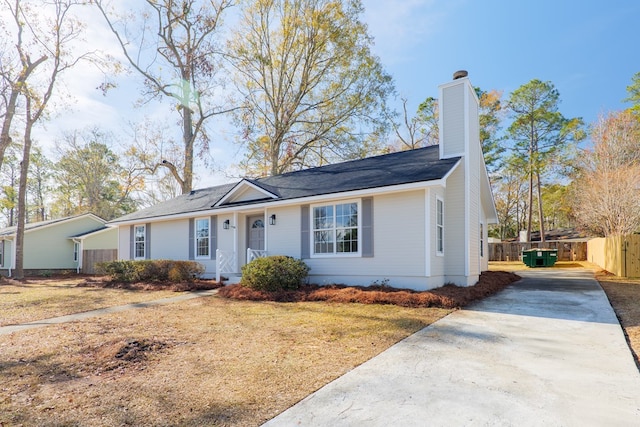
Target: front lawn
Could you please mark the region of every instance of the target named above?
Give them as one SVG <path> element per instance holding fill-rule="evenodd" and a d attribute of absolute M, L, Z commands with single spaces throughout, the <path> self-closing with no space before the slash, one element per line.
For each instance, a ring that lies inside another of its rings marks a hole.
<path fill-rule="evenodd" d="M 70 276 L 66 278 L 34 278 L 23 281 L 17 281 L 5 278 L 0 278 L 0 326 L 10 325 L 28 322 L 101 308 L 153 300 L 176 295 L 171 291 L 133 291 L 125 289 L 100 289 L 93 287 L 77 286 L 87 281 L 84 277 Z"/>
<path fill-rule="evenodd" d="M 408 308 L 391 305 L 337 304 L 329 303 L 284 303 L 237 301 L 210 296 L 164 306 L 116 313 L 79 322 L 52 326 L 0 336 L 0 425 L 104 425 L 258 426 L 322 386 L 427 325 L 448 314 L 451 310 L 436 308 Z"/>

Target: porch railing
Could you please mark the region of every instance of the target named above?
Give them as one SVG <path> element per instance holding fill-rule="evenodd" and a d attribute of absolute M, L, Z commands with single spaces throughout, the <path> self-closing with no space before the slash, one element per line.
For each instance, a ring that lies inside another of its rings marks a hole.
<path fill-rule="evenodd" d="M 256 250 L 249 248 L 247 250 L 247 263 L 249 263 L 255 259 L 268 256 L 267 255 L 267 251 L 265 250 Z"/>
<path fill-rule="evenodd" d="M 220 282 L 222 274 L 230 274 L 237 273 L 237 259 L 235 251 L 225 251 L 218 249 L 216 251 L 216 281 Z"/>

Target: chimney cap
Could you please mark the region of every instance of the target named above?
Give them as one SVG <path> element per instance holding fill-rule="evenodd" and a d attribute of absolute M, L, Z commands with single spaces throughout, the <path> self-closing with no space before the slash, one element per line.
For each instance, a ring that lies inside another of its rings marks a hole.
<path fill-rule="evenodd" d="M 454 72 L 453 77 L 454 80 L 461 79 L 459 78 L 464 78 L 468 76 L 468 72 L 465 70 L 461 70 Z"/>

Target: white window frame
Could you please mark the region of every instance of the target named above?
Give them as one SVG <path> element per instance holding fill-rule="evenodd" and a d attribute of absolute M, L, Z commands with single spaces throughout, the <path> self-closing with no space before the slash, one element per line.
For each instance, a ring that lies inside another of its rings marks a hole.
<path fill-rule="evenodd" d="M 436 255 L 440 256 L 444 256 L 445 238 L 444 239 L 445 233 L 444 225 L 445 211 L 444 200 L 437 196 L 436 199 L 436 213 L 435 211 L 436 219 L 435 223 L 436 227 L 435 239 L 436 251 Z M 440 207 L 441 207 L 442 212 L 439 211 Z"/>
<path fill-rule="evenodd" d="M 134 242 L 133 241 L 134 249 L 133 253 L 134 257 L 134 260 L 141 260 L 146 259 L 146 225 L 142 224 L 140 225 L 134 225 L 134 234 L 133 238 Z M 143 231 L 142 234 L 142 238 L 140 241 L 136 240 L 138 234 L 137 231 L 140 227 Z M 138 243 L 142 243 L 142 256 L 138 256 Z"/>
<path fill-rule="evenodd" d="M 73 261 L 77 263 L 79 260 L 80 243 L 74 241 L 74 246 Z"/>
<path fill-rule="evenodd" d="M 209 259 L 211 251 L 211 223 L 210 218 L 206 217 L 194 218 L 194 249 L 195 259 Z M 206 238 L 198 236 L 198 221 L 207 221 L 207 231 L 208 233 L 206 237 L 207 240 L 207 251 L 206 255 L 199 254 L 198 250 L 199 246 L 199 240 Z"/>
<path fill-rule="evenodd" d="M 484 223 L 482 222 L 480 222 L 480 257 L 483 258 L 484 256 Z"/>
<path fill-rule="evenodd" d="M 5 251 L 5 240 L 0 240 L 0 268 L 4 267 Z"/>
<path fill-rule="evenodd" d="M 310 240 L 310 254 L 311 258 L 346 258 L 361 257 L 362 245 L 362 208 L 360 199 L 351 199 L 349 200 L 344 200 L 321 203 L 318 203 L 310 206 Z M 337 228 L 335 223 L 336 215 L 336 205 L 352 204 L 353 203 L 357 205 L 357 240 L 358 250 L 355 252 L 338 252 L 338 243 L 336 237 L 336 231 L 340 228 Z M 315 253 L 315 232 L 320 230 L 315 228 L 314 214 L 315 208 L 323 207 L 333 206 L 333 227 L 327 230 L 333 231 L 334 243 L 333 252 L 329 253 Z"/>

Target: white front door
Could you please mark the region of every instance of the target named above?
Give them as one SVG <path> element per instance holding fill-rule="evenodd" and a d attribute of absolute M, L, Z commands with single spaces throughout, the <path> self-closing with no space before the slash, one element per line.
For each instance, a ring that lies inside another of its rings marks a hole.
<path fill-rule="evenodd" d="M 248 248 L 255 250 L 265 250 L 265 231 L 264 218 L 261 214 L 260 216 L 253 216 L 248 218 Z"/>

